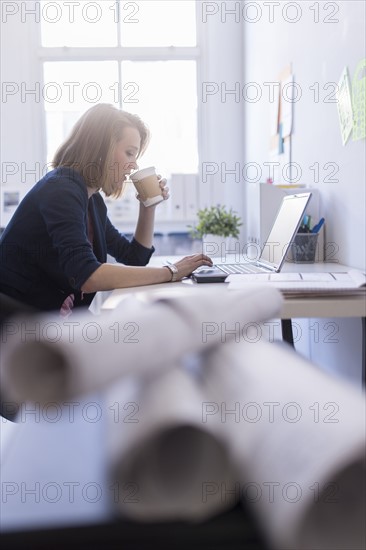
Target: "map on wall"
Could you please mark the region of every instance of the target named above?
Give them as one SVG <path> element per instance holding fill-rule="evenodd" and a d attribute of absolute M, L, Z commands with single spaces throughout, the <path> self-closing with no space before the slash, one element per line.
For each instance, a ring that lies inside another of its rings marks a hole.
<path fill-rule="evenodd" d="M 269 158 L 271 169 L 270 177 L 267 181 L 276 185 L 288 186 L 292 184 L 291 144 L 291 135 L 293 131 L 293 114 L 294 92 L 294 77 L 292 71 L 292 65 L 290 62 L 279 74 L 276 83 L 273 100 L 270 105 L 270 132 L 271 130 L 269 153 Z"/>
<path fill-rule="evenodd" d="M 353 141 L 354 141 L 366 138 L 366 59 L 362 59 L 357 65 L 352 82 L 352 93 L 353 115 Z"/>
<path fill-rule="evenodd" d="M 351 100 L 351 96 L 348 72 L 347 68 L 345 68 L 342 73 L 340 80 L 338 84 L 337 99 L 337 105 L 340 125 L 342 141 L 343 145 L 345 145 L 352 131 L 353 127 L 353 113 Z"/>

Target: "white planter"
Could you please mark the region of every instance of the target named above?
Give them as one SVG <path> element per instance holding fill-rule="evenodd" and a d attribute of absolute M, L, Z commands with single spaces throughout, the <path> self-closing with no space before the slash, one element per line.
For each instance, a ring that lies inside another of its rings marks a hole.
<path fill-rule="evenodd" d="M 208 234 L 203 237 L 202 244 L 202 252 L 208 256 L 212 258 L 221 258 L 221 261 L 225 261 L 227 254 L 235 254 L 238 248 L 239 244 L 239 240 L 232 237 L 223 237 L 221 236 Z"/>

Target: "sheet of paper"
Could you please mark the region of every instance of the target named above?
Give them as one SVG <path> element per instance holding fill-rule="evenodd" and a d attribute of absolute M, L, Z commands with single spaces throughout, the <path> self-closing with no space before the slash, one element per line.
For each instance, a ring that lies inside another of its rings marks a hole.
<path fill-rule="evenodd" d="M 353 120 L 353 132 L 352 137 L 354 141 L 366 138 L 366 77 L 365 73 L 366 65 L 366 59 L 362 59 L 357 65 L 352 82 L 352 102 L 354 119 Z"/>
<path fill-rule="evenodd" d="M 238 290 L 248 288 L 248 286 L 262 282 L 278 289 L 286 293 L 296 294 L 300 297 L 302 294 L 321 293 L 327 294 L 332 292 L 339 293 L 365 292 L 366 277 L 360 270 L 351 270 L 348 272 L 330 272 L 274 273 L 269 275 L 265 274 L 254 274 L 232 275 L 227 278 L 228 286 L 228 290 Z"/>
<path fill-rule="evenodd" d="M 288 273 L 284 272 L 282 273 L 270 274 L 269 279 L 272 281 L 301 281 L 301 275 L 298 273 Z"/>
<path fill-rule="evenodd" d="M 272 136 L 270 140 L 269 162 L 271 163 L 271 179 L 272 179 L 271 183 L 275 184 L 275 185 L 283 183 L 282 178 L 282 155 L 279 154 L 279 135 L 277 134 Z"/>
<path fill-rule="evenodd" d="M 291 74 L 290 76 L 281 83 L 281 118 L 280 123 L 282 123 L 282 138 L 286 138 L 288 136 L 292 134 L 293 115 L 294 93 L 294 87 L 293 82 L 295 77 Z"/>
<path fill-rule="evenodd" d="M 283 141 L 282 167 L 283 183 L 284 184 L 292 185 L 292 176 L 291 153 L 291 135 L 288 135 Z"/>
<path fill-rule="evenodd" d="M 341 131 L 342 142 L 344 146 L 345 145 L 352 131 L 353 125 L 353 115 L 351 99 L 348 71 L 346 67 L 341 76 L 340 80 L 338 84 L 337 99 L 337 103 L 340 127 Z"/>
<path fill-rule="evenodd" d="M 301 272 L 301 277 L 302 281 L 309 282 L 331 282 L 335 280 L 335 279 L 331 273 L 311 273 L 303 272 L 302 274 Z M 348 280 L 350 280 L 349 274 L 348 276 Z"/>
<path fill-rule="evenodd" d="M 270 104 L 270 126 L 271 136 L 275 136 L 278 132 L 278 119 L 279 115 L 280 93 L 280 82 L 275 83 L 273 90 L 273 97 L 270 98 L 274 100 Z"/>
<path fill-rule="evenodd" d="M 264 273 L 247 273 L 249 274 L 244 274 L 242 275 L 238 274 L 230 275 L 226 278 L 226 282 L 228 283 L 235 282 L 241 282 L 246 283 L 250 282 L 261 283 L 261 282 L 266 283 L 268 280 L 269 282 L 270 274 Z"/>
<path fill-rule="evenodd" d="M 279 124 L 279 129 L 278 136 L 279 134 L 278 149 L 278 154 L 281 155 L 282 155 L 284 151 L 283 136 L 283 124 L 281 121 Z"/>
<path fill-rule="evenodd" d="M 348 282 L 352 280 L 354 280 L 349 272 L 342 272 L 336 273 L 338 272 L 333 272 L 332 275 L 333 279 L 340 282 Z"/>

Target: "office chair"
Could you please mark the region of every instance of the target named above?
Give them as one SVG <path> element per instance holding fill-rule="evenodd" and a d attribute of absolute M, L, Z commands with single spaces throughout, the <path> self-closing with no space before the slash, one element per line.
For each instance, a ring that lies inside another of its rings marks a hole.
<path fill-rule="evenodd" d="M 30 313 L 35 312 L 35 309 L 5 294 L 0 292 L 0 331 L 2 332 L 6 321 L 15 315 L 29 314 Z M 3 395 L 0 387 L 0 416 L 6 419 L 15 422 L 19 408 L 15 403 L 8 402 L 5 395 Z M 2 339 L 2 345 L 4 345 L 4 339 Z"/>

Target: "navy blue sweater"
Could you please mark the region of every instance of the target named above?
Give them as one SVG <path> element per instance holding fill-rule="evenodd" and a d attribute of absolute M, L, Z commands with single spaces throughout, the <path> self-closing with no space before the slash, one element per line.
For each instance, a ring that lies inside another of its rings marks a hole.
<path fill-rule="evenodd" d="M 46 174 L 28 193 L 21 202 L 4 232 L 0 241 L 0 291 L 22 302 L 41 310 L 59 310 L 66 297 L 73 292 L 75 296 L 74 307 L 90 305 L 95 293 L 83 294 L 79 291 L 86 280 L 107 258 L 107 253 L 114 257 L 117 261 L 129 265 L 140 266 L 148 263 L 155 248 L 149 249 L 141 245 L 134 239 L 130 241 L 118 232 L 107 217 L 107 209 L 100 193 L 94 193 L 89 200 L 85 181 L 76 171 L 66 168 L 58 168 Z M 88 209 L 93 228 L 93 247 L 88 238 Z"/>

